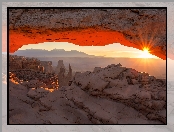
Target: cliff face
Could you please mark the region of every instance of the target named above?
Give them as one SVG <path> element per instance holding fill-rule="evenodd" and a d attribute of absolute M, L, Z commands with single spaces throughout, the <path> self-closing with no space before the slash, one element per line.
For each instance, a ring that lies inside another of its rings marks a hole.
<path fill-rule="evenodd" d="M 151 53 L 165 60 L 166 58 L 166 9 L 47 9 L 9 9 L 9 27 L 10 51 L 11 53 L 17 50 L 24 45 L 30 43 L 55 42 L 71 42 L 71 43 L 83 46 L 86 45 L 95 45 L 93 46 L 101 45 L 105 45 L 115 43 L 120 43 L 123 45 L 136 48 L 141 50 L 145 47 L 149 47 Z"/>
<path fill-rule="evenodd" d="M 54 89 L 58 89 L 58 78 L 56 74 L 52 73 L 52 62 L 48 61 L 41 61 L 35 58 L 30 58 L 22 56 L 16 56 L 10 55 L 9 58 L 9 79 L 12 79 L 12 81 L 18 84 L 21 83 L 26 86 L 31 88 L 31 87 L 35 88 L 39 87 Z"/>
<path fill-rule="evenodd" d="M 53 72 L 52 61 L 40 61 L 41 64 L 44 68 L 44 72 L 51 73 Z"/>
<path fill-rule="evenodd" d="M 63 63 L 63 60 L 59 60 L 56 68 L 55 69 L 55 73 L 58 74 L 59 73 L 61 68 L 64 68 L 65 70 L 65 67 Z"/>
<path fill-rule="evenodd" d="M 148 73 L 141 73 L 135 70 L 130 68 L 122 67 L 120 64 L 116 65 L 113 64 L 103 68 L 96 67 L 93 72 L 76 73 L 72 80 L 70 86 L 64 86 L 52 92 L 48 92 L 42 88 L 33 89 L 27 88 L 20 84 L 15 84 L 10 81 L 9 93 L 10 101 L 9 118 L 10 124 L 166 124 L 166 84 L 165 80 L 160 80 L 148 75 Z"/>
<path fill-rule="evenodd" d="M 65 67 L 60 67 L 59 69 L 60 69 L 58 73 L 58 75 L 59 87 L 66 86 L 68 86 L 71 81 L 72 77 L 72 70 L 70 64 L 69 65 L 69 70 L 67 74 L 65 76 L 65 69 L 66 71 Z M 63 63 L 60 63 L 64 66 L 63 61 L 61 60 L 58 61 Z"/>

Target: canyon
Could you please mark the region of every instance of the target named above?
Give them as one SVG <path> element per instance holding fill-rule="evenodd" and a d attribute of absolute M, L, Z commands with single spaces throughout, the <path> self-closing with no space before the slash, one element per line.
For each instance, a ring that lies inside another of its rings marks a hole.
<path fill-rule="evenodd" d="M 12 71 L 10 68 L 9 85 L 9 124 L 166 124 L 166 79 L 157 79 L 153 76 L 150 76 L 148 73 L 135 71 L 135 69 L 123 67 L 120 63 L 109 65 L 103 68 L 99 67 L 95 67 L 93 71 L 77 72 L 72 77 L 72 70 L 70 64 L 68 74 L 64 75 L 65 70 L 62 66 L 58 74 L 54 73 L 43 72 L 44 67 L 40 72 L 40 68 L 33 69 L 37 67 L 31 65 L 32 71 L 26 71 L 28 69 L 23 69 L 25 73 L 16 64 L 16 71 L 14 66 Z M 15 63 L 14 59 L 21 60 L 21 57 L 15 56 L 11 56 L 11 62 Z M 21 74 L 27 75 L 26 79 L 21 82 Z M 39 60 L 32 58 L 32 61 L 37 65 L 39 64 Z M 66 82 L 61 82 L 62 78 L 66 78 L 70 76 Z M 47 79 L 52 79 L 48 81 L 44 80 L 45 74 Z M 49 88 L 47 82 L 52 82 Z M 31 59 L 27 58 L 27 60 L 31 63 Z M 63 61 L 59 61 L 58 64 L 62 64 Z M 37 80 L 32 77 L 39 78 L 42 78 Z M 18 68 L 21 72 L 16 72 Z M 32 74 L 28 73 L 32 72 Z"/>

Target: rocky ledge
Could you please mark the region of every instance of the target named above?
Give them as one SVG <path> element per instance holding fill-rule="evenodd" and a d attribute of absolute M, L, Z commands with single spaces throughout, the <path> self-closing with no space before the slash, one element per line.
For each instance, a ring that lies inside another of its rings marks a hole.
<path fill-rule="evenodd" d="M 104 68 L 96 67 L 93 72 L 76 73 L 71 81 L 70 86 L 62 86 L 57 90 L 50 92 L 43 88 L 28 88 L 20 84 L 16 84 L 11 81 L 9 83 L 9 123 L 12 124 L 166 124 L 166 80 L 157 79 L 147 73 L 142 73 L 135 70 L 131 68 L 122 67 L 121 64 L 112 64 Z"/>

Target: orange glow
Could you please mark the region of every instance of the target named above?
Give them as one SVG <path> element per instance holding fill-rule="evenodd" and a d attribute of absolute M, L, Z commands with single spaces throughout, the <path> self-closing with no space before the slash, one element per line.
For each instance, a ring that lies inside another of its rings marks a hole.
<path fill-rule="evenodd" d="M 10 79 L 12 83 L 13 82 L 15 84 L 20 84 L 18 82 L 13 79 Z"/>
<path fill-rule="evenodd" d="M 149 42 L 144 41 L 140 41 L 141 44 L 139 45 L 136 44 L 127 40 L 123 34 L 117 31 L 105 30 L 101 29 L 101 27 L 97 27 L 82 29 L 73 30 L 69 31 L 53 31 L 48 29 L 46 33 L 44 29 L 39 29 L 39 34 L 37 28 L 34 28 L 30 29 L 30 32 L 26 32 L 24 31 L 29 29 L 26 27 L 21 27 L 21 29 L 11 30 L 9 32 L 9 51 L 10 53 L 14 53 L 16 51 L 24 45 L 32 44 L 36 44 L 46 42 L 67 42 L 72 43 L 76 45 L 83 46 L 104 46 L 109 44 L 118 43 L 122 44 L 122 45 L 135 48 L 140 50 L 142 49 L 141 45 L 144 47 L 144 43 L 145 44 L 149 43 L 149 45 L 155 43 L 153 39 L 154 38 L 152 35 L 152 40 Z M 160 49 L 156 48 L 154 49 L 150 49 L 152 50 L 151 54 L 153 54 L 164 60 L 166 59 L 166 55 L 162 53 L 161 54 Z M 140 38 L 142 38 L 141 35 L 140 33 Z M 147 39 L 145 36 L 145 40 Z"/>
<path fill-rule="evenodd" d="M 53 89 L 46 88 L 44 89 L 50 92 L 53 92 L 55 90 Z"/>
<path fill-rule="evenodd" d="M 143 51 L 148 53 L 149 52 L 149 48 L 145 47 L 144 46 Z"/>
<path fill-rule="evenodd" d="M 139 58 L 157 58 L 157 57 L 151 54 L 150 53 L 149 48 L 145 47 L 144 47 L 142 52 L 141 53 L 138 57 Z"/>

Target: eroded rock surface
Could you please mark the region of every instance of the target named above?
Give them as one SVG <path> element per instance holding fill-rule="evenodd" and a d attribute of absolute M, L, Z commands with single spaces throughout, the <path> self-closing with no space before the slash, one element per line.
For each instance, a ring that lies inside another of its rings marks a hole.
<path fill-rule="evenodd" d="M 72 81 L 70 86 L 63 86 L 56 90 L 52 92 L 47 91 L 42 88 L 28 88 L 20 84 L 16 84 L 10 81 L 9 90 L 10 103 L 9 111 L 10 115 L 9 118 L 10 124 L 166 124 L 166 81 L 150 76 L 146 73 L 142 73 L 130 68 L 123 67 L 119 64 L 117 65 L 113 64 L 103 68 L 95 68 L 93 72 L 76 73 Z"/>
<path fill-rule="evenodd" d="M 69 42 L 74 44 L 83 46 L 86 45 L 96 46 L 100 45 L 103 46 L 109 44 L 116 43 L 120 43 L 126 46 L 133 47 L 141 50 L 145 47 L 149 47 L 151 53 L 165 60 L 166 58 L 166 9 L 9 9 L 9 32 L 10 52 L 12 53 L 22 46 L 30 43 L 34 44 L 46 42 Z"/>

